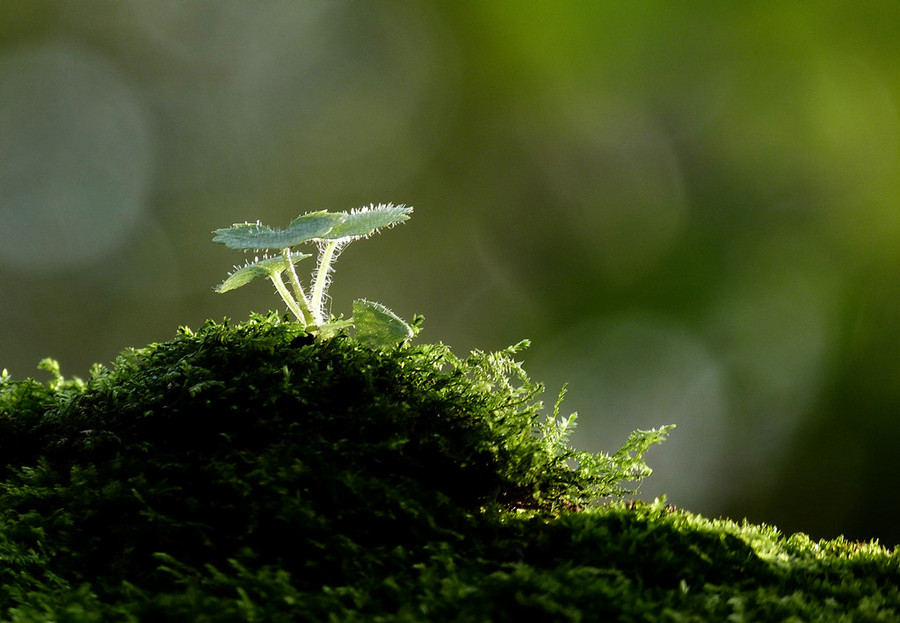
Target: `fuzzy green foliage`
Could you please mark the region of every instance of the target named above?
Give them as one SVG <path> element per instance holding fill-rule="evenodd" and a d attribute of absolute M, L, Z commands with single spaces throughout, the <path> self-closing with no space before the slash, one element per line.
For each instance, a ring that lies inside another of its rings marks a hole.
<path fill-rule="evenodd" d="M 87 382 L 65 380 L 51 361 L 44 365 L 55 378 L 50 382 L 0 380 L 0 621 L 423 621 L 602 620 L 679 621 L 772 620 L 881 621 L 900 617 L 900 557 L 873 544 L 813 543 L 801 536 L 786 538 L 770 527 L 710 521 L 657 504 L 592 503 L 648 473 L 640 455 L 666 431 L 636 432 L 616 454 L 592 455 L 572 450 L 566 440 L 570 419 L 542 412 L 539 390 L 514 359 L 517 349 L 459 359 L 441 344 L 373 349 L 343 335 L 317 342 L 295 324 L 267 315 L 236 326 L 209 322 L 195 333 L 184 328 L 174 340 L 123 353 L 111 368 L 96 366 Z"/>
<path fill-rule="evenodd" d="M 408 220 L 413 208 L 388 204 L 372 205 L 348 212 L 334 213 L 323 211 L 302 214 L 285 229 L 276 230 L 260 223 L 239 223 L 215 231 L 213 241 L 221 243 L 232 249 L 265 251 L 278 250 L 280 255 L 258 257 L 233 271 L 215 290 L 220 293 L 228 292 L 251 282 L 260 277 L 268 277 L 287 307 L 308 333 L 320 339 L 330 338 L 342 329 L 355 326 L 355 337 L 369 346 L 391 348 L 415 336 L 416 323 L 408 324 L 383 305 L 362 299 L 353 302 L 353 317 L 346 320 L 325 315 L 324 303 L 334 263 L 342 248 L 352 241 L 369 237 L 379 230 Z M 319 255 L 311 292 L 307 295 L 293 265 L 312 255 L 291 251 L 292 247 L 304 243 L 316 243 Z M 288 289 L 281 274 L 286 272 L 293 294 Z"/>

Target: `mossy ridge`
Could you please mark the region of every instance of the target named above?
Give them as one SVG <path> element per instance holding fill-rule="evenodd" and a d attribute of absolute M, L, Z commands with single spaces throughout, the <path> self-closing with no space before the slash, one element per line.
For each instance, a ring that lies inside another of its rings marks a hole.
<path fill-rule="evenodd" d="M 875 543 L 849 543 L 842 539 L 814 542 L 801 534 L 783 535 L 774 527 L 727 520 L 711 520 L 658 503 L 614 503 L 566 513 L 552 519 L 515 520 L 507 524 L 507 532 L 492 543 L 514 544 L 517 558 L 492 570 L 483 565 L 467 575 L 461 564 L 435 558 L 429 572 L 422 574 L 433 586 L 418 589 L 426 594 L 440 586 L 445 596 L 444 610 L 432 611 L 435 620 L 512 621 L 527 619 L 569 621 L 900 621 L 900 551 L 891 551 Z M 457 599 L 449 599 L 450 586 Z"/>
<path fill-rule="evenodd" d="M 122 580 L 152 587 L 172 582 L 152 554 L 160 550 L 174 554 L 186 564 L 218 564 L 245 551 L 264 563 L 286 559 L 316 561 L 315 582 L 347 582 L 349 561 L 360 558 L 359 550 L 429 542 L 441 534 L 461 540 L 477 515 L 517 508 L 548 513 L 592 495 L 613 491 L 607 483 L 629 474 L 640 461 L 611 459 L 603 469 L 577 474 L 565 462 L 578 454 L 566 450 L 560 435 L 542 437 L 553 425 L 540 422 L 539 389 L 506 354 L 478 354 L 461 361 L 440 344 L 375 351 L 343 336 L 317 344 L 297 326 L 269 313 L 239 325 L 206 323 L 196 334 L 184 328 L 174 340 L 123 353 L 111 368 L 95 367 L 87 383 L 54 380 L 54 392 L 36 382 L 6 383 L 0 387 L 0 422 L 4 435 L 1 530 L 7 540 L 5 560 L 30 560 L 13 582 L 15 565 L 4 570 L 11 587 L 25 577 L 29 586 L 71 574 L 80 582 L 104 578 L 93 587 L 102 594 L 116 591 Z M 37 560 L 53 556 L 43 580 L 29 575 Z M 255 540 L 263 536 L 281 543 L 269 551 Z"/>
<path fill-rule="evenodd" d="M 876 546 L 831 542 L 813 544 L 799 534 L 787 539 L 769 527 L 710 521 L 660 505 L 617 504 L 573 510 L 635 466 L 612 462 L 608 473 L 571 471 L 565 462 L 575 456 L 540 418 L 539 387 L 530 382 L 508 353 L 455 359 L 445 347 L 432 345 L 377 352 L 341 337 L 315 345 L 297 326 L 270 315 L 237 325 L 208 323 L 195 333 L 183 329 L 174 340 L 124 353 L 110 369 L 96 367 L 87 383 L 55 381 L 53 390 L 33 381 L 0 384 L 0 470 L 0 621 L 72 620 L 273 621 L 316 620 L 514 620 L 525 614 L 545 620 L 786 620 L 899 620 L 900 558 Z"/>

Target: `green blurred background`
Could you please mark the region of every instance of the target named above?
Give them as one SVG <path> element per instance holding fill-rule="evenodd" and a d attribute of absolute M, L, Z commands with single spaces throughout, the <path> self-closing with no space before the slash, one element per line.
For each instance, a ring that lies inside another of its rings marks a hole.
<path fill-rule="evenodd" d="M 525 368 L 548 385 L 549 404 L 564 381 L 570 383 L 564 410 L 581 414 L 574 442 L 583 449 L 615 451 L 630 430 L 677 423 L 670 440 L 647 455 L 656 471 L 641 491 L 694 511 L 775 524 L 785 531 L 900 543 L 900 9 L 900 2 L 410 2 L 5 1 L 0 6 L 0 361 L 17 378 L 47 376 L 34 368 L 43 356 L 57 357 L 66 375 L 86 375 L 91 362 L 110 362 L 121 349 L 171 338 L 177 327 L 281 306 L 264 282 L 220 297 L 211 290 L 242 257 L 211 241 L 211 229 L 250 219 L 281 227 L 304 211 L 347 209 L 385 201 L 415 205 L 414 219 L 392 231 L 349 247 L 338 261 L 332 312 L 348 314 L 354 296 L 382 301 L 404 317 L 425 314 L 423 340 L 448 342 L 458 352 L 497 349 L 531 337 Z"/>

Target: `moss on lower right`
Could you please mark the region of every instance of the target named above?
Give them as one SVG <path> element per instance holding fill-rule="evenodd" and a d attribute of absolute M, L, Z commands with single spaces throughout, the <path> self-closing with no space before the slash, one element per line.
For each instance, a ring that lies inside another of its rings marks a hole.
<path fill-rule="evenodd" d="M 159 591 L 123 584 L 115 600 L 97 598 L 88 585 L 59 587 L 29 596 L 10 612 L 16 621 L 44 621 L 69 611 L 67 620 L 268 621 L 604 621 L 900 621 L 900 558 L 877 545 L 835 541 L 815 543 L 798 534 L 788 537 L 767 526 L 708 520 L 660 505 L 616 503 L 588 510 L 564 513 L 556 517 L 493 517 L 474 522 L 471 530 L 447 540 L 438 539 L 418 547 L 358 548 L 353 558 L 335 562 L 352 569 L 353 583 L 310 586 L 309 579 L 278 565 L 260 564 L 250 552 L 217 565 L 189 565 L 168 554 L 155 557 L 162 571 L 173 580 L 168 589 Z"/>

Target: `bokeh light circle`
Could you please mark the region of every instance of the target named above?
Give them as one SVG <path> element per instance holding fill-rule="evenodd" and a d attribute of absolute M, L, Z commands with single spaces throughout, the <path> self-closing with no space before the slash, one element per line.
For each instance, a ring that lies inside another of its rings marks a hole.
<path fill-rule="evenodd" d="M 9 269 L 32 272 L 79 268 L 98 260 L 127 240 L 145 206 L 154 158 L 147 113 L 141 99 L 116 68 L 99 55 L 70 44 L 52 44 L 11 51 L 0 56 L 0 263 Z"/>
<path fill-rule="evenodd" d="M 591 256 L 592 269 L 599 270 L 609 282 L 624 284 L 640 278 L 664 259 L 683 234 L 688 221 L 688 209 L 679 159 L 666 131 L 652 110 L 631 99 L 598 96 L 578 101 L 578 105 L 558 106 L 567 112 L 553 121 L 553 142 L 541 141 L 535 153 L 544 182 L 544 192 L 550 193 L 568 224 L 569 240 L 584 249 Z"/>
<path fill-rule="evenodd" d="M 589 318 L 558 335 L 547 347 L 537 347 L 528 369 L 537 377 L 544 379 L 551 395 L 557 386 L 567 382 L 567 394 L 562 406 L 563 413 L 578 412 L 577 427 L 571 441 L 581 450 L 615 452 L 634 429 L 649 429 L 671 424 L 678 426 L 663 445 L 650 451 L 645 458 L 655 473 L 641 488 L 644 498 L 666 495 L 674 503 L 705 511 L 713 508 L 714 501 L 721 493 L 718 477 L 726 460 L 730 406 L 727 388 L 727 379 L 721 363 L 698 335 L 666 318 L 649 313 L 636 312 L 615 317 Z"/>

